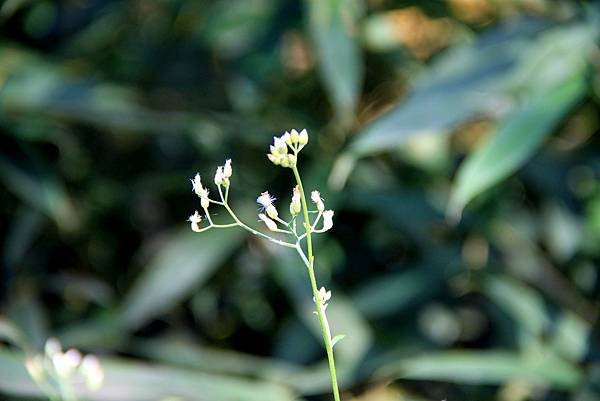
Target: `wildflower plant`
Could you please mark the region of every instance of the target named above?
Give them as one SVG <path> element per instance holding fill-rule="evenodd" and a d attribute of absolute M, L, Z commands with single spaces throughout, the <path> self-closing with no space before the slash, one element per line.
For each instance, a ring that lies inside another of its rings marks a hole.
<path fill-rule="evenodd" d="M 44 353 L 30 356 L 25 360 L 25 366 L 30 376 L 42 392 L 52 401 L 78 401 L 74 387 L 74 383 L 83 379 L 88 390 L 95 391 L 102 386 L 104 379 L 104 371 L 97 357 L 91 354 L 83 356 L 78 350 L 72 348 L 64 352 L 60 343 L 57 339 L 49 338 L 45 345 Z"/>
<path fill-rule="evenodd" d="M 224 165 L 217 168 L 214 178 L 214 183 L 217 189 L 218 199 L 211 198 L 207 187 L 202 183 L 200 175 L 196 174 L 191 180 L 193 192 L 199 197 L 203 215 L 196 211 L 188 219 L 192 230 L 199 233 L 215 228 L 240 227 L 259 237 L 296 251 L 307 269 L 315 305 L 315 313 L 318 318 L 329 365 L 333 393 L 335 401 L 340 401 L 333 350 L 333 346 L 344 336 L 332 337 L 326 314 L 327 305 L 331 297 L 331 291 L 318 287 L 314 269 L 315 256 L 313 250 L 312 235 L 330 230 L 333 226 L 334 210 L 327 210 L 319 192 L 315 190 L 311 192 L 309 205 L 297 166 L 298 155 L 308 142 L 308 134 L 306 129 L 299 131 L 292 129 L 279 137 L 275 137 L 267 157 L 274 165 L 292 169 L 295 181 L 289 206 L 289 219 L 283 219 L 275 205 L 276 198 L 267 191 L 261 192 L 256 201 L 260 206 L 258 218 L 267 228 L 268 233 L 256 230 L 241 221 L 229 205 L 229 195 L 232 173 L 232 163 L 230 159 L 226 160 Z M 211 217 L 211 205 L 224 208 L 232 219 L 233 223 L 223 224 L 215 224 Z"/>

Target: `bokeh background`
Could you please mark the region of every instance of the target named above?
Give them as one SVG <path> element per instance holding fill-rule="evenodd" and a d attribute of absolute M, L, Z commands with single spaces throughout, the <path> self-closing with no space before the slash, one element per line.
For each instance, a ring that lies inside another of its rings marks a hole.
<path fill-rule="evenodd" d="M 311 137 L 300 164 L 308 189 L 319 188 L 335 214 L 335 228 L 317 242 L 317 278 L 335 294 L 328 310 L 334 332 L 348 335 L 335 347 L 345 401 L 441 400 L 558 401 L 600 401 L 600 356 L 598 318 L 600 299 L 600 153 L 599 130 L 600 56 L 598 45 L 600 5 L 592 1 L 526 0 L 241 0 L 61 0 L 5 0 L 0 7 L 0 398 L 12 401 L 43 398 L 23 368 L 23 349 L 40 350 L 48 336 L 101 357 L 107 373 L 103 389 L 85 398 L 100 401 L 256 401 L 329 400 L 329 382 L 305 269 L 292 252 L 276 248 L 235 228 L 194 235 L 185 220 L 199 205 L 188 180 L 197 171 L 208 180 L 225 158 L 233 158 L 232 201 L 246 221 L 257 227 L 255 196 L 267 189 L 279 199 L 280 210 L 287 210 L 292 182 L 290 170 L 273 167 L 264 156 L 273 137 L 290 128 L 308 128 Z"/>

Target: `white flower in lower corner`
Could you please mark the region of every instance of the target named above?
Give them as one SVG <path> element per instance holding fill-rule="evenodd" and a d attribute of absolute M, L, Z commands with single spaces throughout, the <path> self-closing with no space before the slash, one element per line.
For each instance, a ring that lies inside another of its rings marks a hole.
<path fill-rule="evenodd" d="M 80 371 L 85 380 L 87 386 L 90 390 L 95 391 L 99 389 L 102 385 L 104 380 L 104 371 L 101 365 L 99 360 L 96 356 L 92 355 L 86 355 L 81 362 Z"/>
<path fill-rule="evenodd" d="M 323 227 L 321 231 L 326 231 L 332 228 L 333 226 L 333 221 L 334 211 L 332 210 L 327 210 L 323 212 Z"/>
<path fill-rule="evenodd" d="M 201 230 L 199 224 L 202 220 L 202 216 L 197 212 L 199 211 L 195 211 L 195 213 L 189 217 L 187 221 L 190 222 L 191 228 L 192 230 L 196 232 L 200 232 Z"/>

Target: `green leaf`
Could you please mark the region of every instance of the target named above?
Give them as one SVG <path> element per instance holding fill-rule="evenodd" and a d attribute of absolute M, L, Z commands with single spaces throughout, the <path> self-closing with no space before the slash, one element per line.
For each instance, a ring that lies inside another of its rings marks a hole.
<path fill-rule="evenodd" d="M 333 347 L 340 341 L 346 337 L 346 335 L 344 334 L 339 334 L 341 335 L 337 335 L 331 340 L 332 346 Z"/>
<path fill-rule="evenodd" d="M 156 401 L 168 396 L 179 397 L 189 401 L 292 401 L 296 399 L 286 387 L 274 383 L 203 373 L 157 364 L 140 363 L 118 358 L 102 358 L 101 363 L 105 373 L 105 380 L 102 387 L 97 392 L 90 392 L 79 386 L 76 392 L 80 398 L 92 401 Z M 39 398 L 40 393 L 25 370 L 23 354 L 0 349 L 0 393 Z"/>
<path fill-rule="evenodd" d="M 466 159 L 460 167 L 450 200 L 448 212 L 450 216 L 458 218 L 462 212 L 463 208 L 477 195 L 481 193 L 516 171 L 542 144 L 545 138 L 552 133 L 556 127 L 577 102 L 581 100 L 586 91 L 586 81 L 580 74 L 540 94 L 514 112 L 503 121 L 490 139 Z"/>
<path fill-rule="evenodd" d="M 353 114 L 359 98 L 363 77 L 363 62 L 360 49 L 354 38 L 356 34 L 358 20 L 364 9 L 364 5 L 361 0 L 307 0 L 308 12 L 308 24 L 311 37 L 315 47 L 320 75 L 339 119 L 346 125 L 352 122 Z"/>
<path fill-rule="evenodd" d="M 166 240 L 164 244 L 148 265 L 145 271 L 126 298 L 121 311 L 121 319 L 123 324 L 131 328 L 136 328 L 151 318 L 165 312 L 187 296 L 210 276 L 222 262 L 241 242 L 246 235 L 242 229 L 225 230 L 221 229 L 213 229 L 199 235 L 192 232 L 187 226 L 184 231 L 176 233 Z"/>
<path fill-rule="evenodd" d="M 492 385 L 499 385 L 514 379 L 545 384 L 554 388 L 563 389 L 573 389 L 579 384 L 582 378 L 580 370 L 576 367 L 555 356 L 552 352 L 541 352 L 525 357 L 512 352 L 496 351 L 451 351 L 435 352 L 393 362 L 383 367 L 376 373 L 379 378 L 395 378 L 444 381 L 467 384 Z"/>
<path fill-rule="evenodd" d="M 0 157 L 0 179 L 5 182 L 5 187 L 12 192 L 32 208 L 44 214 L 54 220 L 58 227 L 66 231 L 71 231 L 77 228 L 80 224 L 80 220 L 71 198 L 68 194 L 62 182 L 57 178 L 45 173 L 39 173 L 30 171 L 22 168 L 4 157 Z"/>

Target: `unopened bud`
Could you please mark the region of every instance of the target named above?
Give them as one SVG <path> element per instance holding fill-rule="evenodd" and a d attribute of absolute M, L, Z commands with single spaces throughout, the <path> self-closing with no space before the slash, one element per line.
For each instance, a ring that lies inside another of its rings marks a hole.
<path fill-rule="evenodd" d="M 308 142 L 308 134 L 306 129 L 304 129 L 298 134 L 299 138 L 299 141 L 298 139 L 299 144 L 303 146 L 307 144 Z"/>
<path fill-rule="evenodd" d="M 203 209 L 207 209 L 209 207 L 210 203 L 210 202 L 209 198 L 206 197 L 202 197 L 204 198 L 201 198 L 201 205 Z"/>
<path fill-rule="evenodd" d="M 223 183 L 224 175 L 222 166 L 219 166 L 216 171 L 214 178 L 214 182 L 217 186 L 221 186 Z"/>
<path fill-rule="evenodd" d="M 277 231 L 277 224 L 272 220 L 264 214 L 260 213 L 258 216 L 266 225 L 271 231 Z"/>
<path fill-rule="evenodd" d="M 323 212 L 323 227 L 321 231 L 326 231 L 332 228 L 333 226 L 333 222 L 332 217 L 333 219 L 334 211 L 332 210 L 327 210 Z"/>
<path fill-rule="evenodd" d="M 227 159 L 224 166 L 223 170 L 223 174 L 225 178 L 229 178 L 232 176 L 232 172 L 231 159 Z"/>
<path fill-rule="evenodd" d="M 298 185 L 293 188 L 293 192 L 292 199 L 290 205 L 290 215 L 295 216 L 299 214 L 301 210 L 301 197 Z"/>
<path fill-rule="evenodd" d="M 43 359 L 41 355 L 35 355 L 34 357 L 28 357 L 25 361 L 25 366 L 28 372 L 31 377 L 35 382 L 39 382 L 43 380 L 45 373 L 43 365 Z"/>
<path fill-rule="evenodd" d="M 270 204 L 272 205 L 267 206 L 266 209 L 266 214 L 272 219 L 277 219 L 278 217 L 278 212 L 274 205 Z"/>
<path fill-rule="evenodd" d="M 311 192 L 311 199 L 316 206 L 318 211 L 321 212 L 325 211 L 324 210 L 324 204 L 321 197 L 319 192 L 315 190 Z"/>

